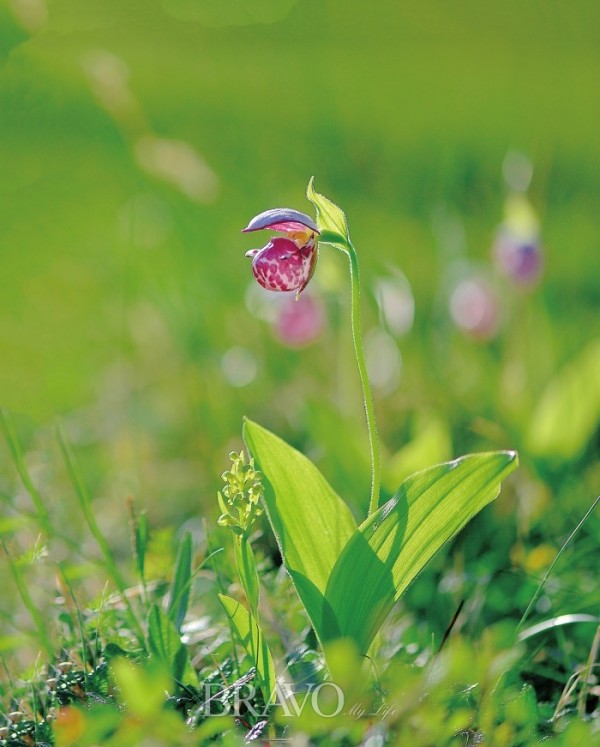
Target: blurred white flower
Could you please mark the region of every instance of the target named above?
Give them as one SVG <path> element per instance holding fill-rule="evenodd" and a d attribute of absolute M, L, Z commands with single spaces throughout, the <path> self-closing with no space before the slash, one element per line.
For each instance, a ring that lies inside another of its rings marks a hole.
<path fill-rule="evenodd" d="M 386 394 L 395 389 L 399 382 L 402 363 L 401 353 L 395 340 L 391 335 L 381 328 L 373 328 L 367 334 L 365 340 L 366 363 L 369 379 L 372 385 Z"/>
<path fill-rule="evenodd" d="M 124 60 L 111 52 L 100 49 L 88 52 L 84 57 L 82 63 L 84 72 L 89 80 L 93 92 L 100 103 L 112 116 L 119 120 L 127 120 L 140 115 L 138 104 L 129 87 L 130 71 Z"/>
<path fill-rule="evenodd" d="M 204 160 L 190 144 L 183 141 L 163 138 L 147 135 L 138 139 L 134 146 L 135 157 L 141 167 L 150 174 L 169 182 L 192 200 L 202 203 L 210 202 L 217 196 L 218 180 L 216 175 Z"/>
<path fill-rule="evenodd" d="M 10 6 L 16 18 L 28 32 L 33 34 L 37 31 L 45 24 L 48 19 L 48 12 L 45 0 L 10 0 Z"/>
<path fill-rule="evenodd" d="M 393 275 L 377 280 L 374 287 L 374 294 L 378 305 L 381 325 L 397 337 L 403 336 L 411 330 L 414 321 L 415 303 L 410 285 L 404 274 L 395 270 Z"/>
<path fill-rule="evenodd" d="M 221 362 L 222 371 L 227 381 L 234 387 L 243 387 L 248 385 L 255 379 L 258 369 L 258 365 L 257 360 L 253 352 L 246 348 L 239 346 L 234 346 L 226 351 L 223 356 Z"/>

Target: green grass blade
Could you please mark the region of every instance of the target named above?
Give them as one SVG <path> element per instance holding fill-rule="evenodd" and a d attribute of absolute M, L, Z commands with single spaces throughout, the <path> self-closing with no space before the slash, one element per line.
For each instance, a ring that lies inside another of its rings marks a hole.
<path fill-rule="evenodd" d="M 268 517 L 290 576 L 318 634 L 323 616 L 324 597 L 329 577 L 342 550 L 356 529 L 356 523 L 346 503 L 338 496 L 315 466 L 302 454 L 256 423 L 246 420 L 244 426 L 244 440 L 266 479 L 264 499 Z"/>
<path fill-rule="evenodd" d="M 44 533 L 48 536 L 52 536 L 52 530 L 48 510 L 39 492 L 35 486 L 27 469 L 12 417 L 8 411 L 4 408 L 0 408 L 0 425 L 13 458 L 14 463 L 22 483 L 31 498 L 34 505 L 38 520 Z"/>
<path fill-rule="evenodd" d="M 193 550 L 192 537 L 190 532 L 186 532 L 183 537 L 179 545 L 175 566 L 175 570 L 173 580 L 171 585 L 169 601 L 167 613 L 169 618 L 179 632 L 188 608 L 190 592 L 190 585 L 192 570 L 192 562 Z"/>
<path fill-rule="evenodd" d="M 566 548 L 572 541 L 594 511 L 600 500 L 600 496 L 597 496 L 590 507 L 566 540 L 563 544 L 546 571 L 529 603 L 522 616 L 516 628 L 515 635 L 519 632 L 527 619 L 555 566 Z"/>
<path fill-rule="evenodd" d="M 26 581 L 22 573 L 17 560 L 13 558 L 9 552 L 4 540 L 0 537 L 0 544 L 6 558 L 18 592 L 21 599 L 25 607 L 29 613 L 35 625 L 40 646 L 48 658 L 52 658 L 54 652 L 51 640 L 48 634 L 48 626 L 47 619 L 37 607 L 31 595 Z"/>
<path fill-rule="evenodd" d="M 133 498 L 129 497 L 126 502 L 127 507 L 129 514 L 129 521 L 131 536 L 131 543 L 135 561 L 136 569 L 145 595 L 145 561 L 148 542 L 148 525 L 146 511 L 137 512 L 135 502 Z"/>
<path fill-rule="evenodd" d="M 345 547 L 331 576 L 326 595 L 329 613 L 323 620 L 324 638 L 350 637 L 356 641 L 362 653 L 366 653 L 374 637 L 393 605 L 434 554 L 486 505 L 499 495 L 501 481 L 517 467 L 516 452 L 494 452 L 466 456 L 451 462 L 435 466 L 413 475 L 405 480 L 395 496 L 364 522 Z"/>
<path fill-rule="evenodd" d="M 74 589 L 62 563 L 58 562 L 58 574 L 60 579 L 60 583 L 64 590 L 70 597 L 72 609 L 74 609 L 74 615 L 77 625 L 80 638 L 81 652 L 80 654 L 82 662 L 88 661 L 90 657 L 93 659 L 94 653 L 87 635 L 86 634 L 84 618 L 77 600 Z"/>
<path fill-rule="evenodd" d="M 219 599 L 225 610 L 230 621 L 234 628 L 245 651 L 254 660 L 258 676 L 262 683 L 264 699 L 270 698 L 274 691 L 276 679 L 274 664 L 269 648 L 265 641 L 260 627 L 247 609 L 234 599 L 223 594 L 219 594 Z"/>
<path fill-rule="evenodd" d="M 152 605 L 148 618 L 148 641 L 151 654 L 165 664 L 174 679 L 185 684 L 197 685 L 197 677 L 190 663 L 187 650 L 181 640 L 179 633 L 166 613 L 161 610 L 157 605 Z"/>
<path fill-rule="evenodd" d="M 90 531 L 101 551 L 103 557 L 105 569 L 120 593 L 128 614 L 128 619 L 134 633 L 142 646 L 145 646 L 145 639 L 142 627 L 127 595 L 127 586 L 115 560 L 109 545 L 101 531 L 94 514 L 90 495 L 82 476 L 75 455 L 62 430 L 58 428 L 58 440 L 68 472 L 75 490 L 83 516 Z"/>

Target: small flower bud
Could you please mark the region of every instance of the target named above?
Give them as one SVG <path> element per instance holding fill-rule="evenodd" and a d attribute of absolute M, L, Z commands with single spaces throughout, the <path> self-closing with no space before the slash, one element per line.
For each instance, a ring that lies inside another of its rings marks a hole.
<path fill-rule="evenodd" d="M 263 493 L 262 485 L 260 481 L 261 475 L 254 467 L 253 459 L 246 463 L 243 451 L 238 454 L 232 451 L 229 456 L 232 463 L 231 469 L 223 472 L 222 479 L 226 483 L 221 491 L 217 491 L 217 499 L 221 514 L 217 520 L 218 525 L 226 527 L 239 535 L 243 534 L 263 511 L 257 504 Z"/>

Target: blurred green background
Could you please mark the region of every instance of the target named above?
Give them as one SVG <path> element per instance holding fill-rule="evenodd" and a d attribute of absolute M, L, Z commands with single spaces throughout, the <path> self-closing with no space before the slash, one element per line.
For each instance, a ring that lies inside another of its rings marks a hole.
<path fill-rule="evenodd" d="M 240 230 L 253 215 L 270 207 L 287 206 L 311 212 L 303 196 L 308 178 L 345 209 L 361 261 L 365 329 L 370 336 L 372 371 L 387 361 L 392 368 L 376 392 L 381 435 L 386 445 L 386 492 L 408 471 L 473 449 L 520 448 L 523 468 L 492 515 L 474 534 L 470 554 L 497 543 L 495 565 L 541 572 L 598 491 L 597 420 L 600 402 L 597 352 L 580 353 L 599 333 L 600 295 L 599 233 L 600 7 L 597 3 L 523 0 L 377 3 L 329 0 L 15 0 L 0 2 L 0 402 L 15 413 L 29 463 L 58 523 L 73 521 L 52 427 L 60 419 L 79 453 L 103 524 L 113 531 L 114 543 L 127 546 L 123 502 L 131 494 L 142 502 L 156 526 L 215 511 L 214 495 L 230 449 L 240 447 L 241 416 L 249 415 L 306 451 L 359 513 L 366 505 L 369 481 L 366 438 L 348 319 L 348 285 L 343 256 L 323 247 L 312 291 L 326 312 L 325 330 L 314 343 L 295 350 L 274 337 L 267 300 L 253 294 L 247 249 L 258 245 Z M 507 194 L 502 165 L 512 150 L 526 155 L 534 166 L 529 198 L 540 219 L 545 266 L 541 283 L 526 293 L 495 277 L 490 253 Z M 502 308 L 500 333 L 487 341 L 472 340 L 453 327 L 447 309 L 448 288 L 458 267 L 480 268 L 492 278 Z M 397 278 L 414 306 L 414 323 L 395 335 L 383 330 L 375 289 L 382 278 Z M 538 414 L 544 391 L 557 375 L 557 412 Z M 3 493 L 14 495 L 15 474 L 7 465 L 1 476 Z M 583 555 L 600 533 L 597 520 Z M 523 606 L 531 596 L 530 586 L 514 604 Z M 529 561 L 529 548 L 547 547 Z M 565 364 L 573 370 L 561 384 Z M 544 421 L 532 436 L 531 422 Z"/>

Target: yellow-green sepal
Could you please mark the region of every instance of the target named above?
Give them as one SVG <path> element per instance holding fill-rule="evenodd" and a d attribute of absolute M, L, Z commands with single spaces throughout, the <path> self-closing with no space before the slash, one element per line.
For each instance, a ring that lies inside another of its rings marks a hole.
<path fill-rule="evenodd" d="M 311 177 L 307 187 L 307 198 L 314 206 L 316 210 L 316 222 L 320 232 L 319 241 L 327 243 L 340 244 L 344 246 L 348 246 L 350 241 L 349 235 L 349 231 L 346 217 L 342 209 L 323 195 L 314 190 L 314 177 Z"/>

